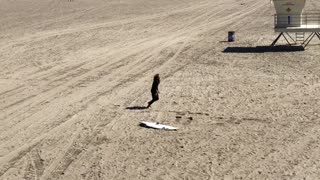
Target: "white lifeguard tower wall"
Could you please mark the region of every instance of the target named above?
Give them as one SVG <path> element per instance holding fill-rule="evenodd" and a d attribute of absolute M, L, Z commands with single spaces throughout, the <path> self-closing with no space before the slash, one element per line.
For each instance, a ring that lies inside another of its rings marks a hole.
<path fill-rule="evenodd" d="M 301 44 L 305 48 L 316 35 L 320 41 L 320 12 L 312 12 L 308 13 L 304 12 L 304 9 L 306 4 L 306 0 L 272 0 L 276 11 L 276 15 L 274 17 L 274 27 L 275 31 L 280 33 L 276 39 L 272 42 L 271 46 L 275 46 L 280 37 L 283 36 L 289 45 L 296 44 Z M 295 33 L 295 38 L 293 38 L 289 33 Z M 306 32 L 310 35 L 305 36 Z"/>
<path fill-rule="evenodd" d="M 302 15 L 306 2 L 306 0 L 273 0 L 273 3 L 275 7 L 277 16 L 276 17 L 276 28 L 296 27 L 300 27 L 302 24 Z"/>

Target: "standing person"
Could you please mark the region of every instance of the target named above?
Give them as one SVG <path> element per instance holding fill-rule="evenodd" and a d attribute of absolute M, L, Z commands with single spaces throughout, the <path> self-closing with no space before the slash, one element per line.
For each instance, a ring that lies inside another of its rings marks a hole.
<path fill-rule="evenodd" d="M 158 100 L 159 100 L 159 92 L 158 87 L 160 83 L 160 78 L 159 74 L 156 74 L 154 77 L 154 78 L 151 90 L 152 98 L 152 100 L 148 102 L 148 104 L 147 108 L 149 108 L 152 104 L 153 103 Z"/>

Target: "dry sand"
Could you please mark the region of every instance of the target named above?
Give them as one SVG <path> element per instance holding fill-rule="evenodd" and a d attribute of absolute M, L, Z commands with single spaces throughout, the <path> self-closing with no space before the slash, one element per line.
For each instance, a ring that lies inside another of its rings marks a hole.
<path fill-rule="evenodd" d="M 229 47 L 252 47 L 269 45 L 277 35 L 273 30 L 273 6 L 265 0 L 74 0 L 0 0 L 0 179 L 128 179 L 132 180 L 145 179 L 259 179 L 320 179 L 320 57 L 319 41 L 314 40 L 305 52 L 248 52 L 228 53 L 222 52 Z M 150 90 L 154 73 L 161 75 L 160 100 L 149 109 L 139 109 L 151 99 Z M 175 132 L 148 129 L 137 126 L 140 121 L 155 121 L 179 127 Z M 236 43 L 225 42 L 229 30 L 236 30 Z M 320 9 L 320 1 L 308 0 L 308 9 Z"/>

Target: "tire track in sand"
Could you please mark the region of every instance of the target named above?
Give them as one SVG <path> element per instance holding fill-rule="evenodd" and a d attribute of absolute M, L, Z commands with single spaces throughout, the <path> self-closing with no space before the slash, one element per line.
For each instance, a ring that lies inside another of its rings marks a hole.
<path fill-rule="evenodd" d="M 6 156 L 1 158 L 0 162 L 2 162 L 0 167 L 2 167 L 0 173 L 0 177 L 8 170 L 19 160 L 27 154 L 31 149 L 37 145 L 42 142 L 42 140 L 52 135 L 56 132 L 61 128 L 65 126 L 69 126 L 66 124 L 72 123 L 76 114 L 83 111 L 87 108 L 87 105 L 82 107 L 84 107 L 84 108 L 77 111 L 73 116 L 72 114 L 71 120 L 68 120 L 62 123 L 50 130 L 50 131 L 39 137 L 38 137 L 31 142 L 14 151 Z M 141 76 L 141 72 L 140 72 L 134 76 L 132 76 L 121 81 L 117 84 L 111 89 L 107 91 L 102 91 L 86 101 L 86 104 L 91 104 L 103 95 L 108 94 L 122 86 L 125 86 L 126 83 L 134 82 L 136 78 L 140 77 Z M 142 72 L 151 71 L 159 66 L 154 66 L 154 64 L 151 64 L 145 68 Z M 78 155 L 80 152 L 76 149 L 78 148 L 74 148 L 70 150 L 71 154 Z M 68 167 L 68 163 L 63 164 L 65 165 L 59 165 L 58 170 L 55 172 L 61 172 L 62 167 Z M 87 140 L 83 141 L 87 143 Z M 67 159 L 69 159 L 67 155 Z M 52 174 L 56 174 L 58 173 L 54 173 Z"/>
<path fill-rule="evenodd" d="M 142 75 L 140 74 L 141 75 L 137 75 L 137 77 L 125 80 L 123 84 L 120 84 L 116 87 L 119 87 L 124 84 L 127 83 L 131 83 L 128 81 L 135 81 L 135 78 L 140 78 L 138 77 Z M 99 99 L 99 96 L 103 95 L 107 92 L 104 92 L 97 94 L 97 96 L 94 96 L 96 97 L 92 99 L 90 103 L 92 103 L 97 100 L 98 97 Z M 28 144 L 31 145 L 35 145 L 40 142 L 43 138 L 44 138 L 46 137 L 42 137 L 42 139 L 38 139 L 38 142 L 36 141 L 32 143 Z M 21 151 L 23 155 L 31 149 L 25 147 L 26 149 L 26 151 Z M 77 150 L 71 150 L 73 152 L 77 152 L 74 154 L 78 154 Z M 68 167 L 65 165 L 69 164 L 68 162 L 64 164 L 67 164 L 62 166 L 63 167 Z M 68 121 L 67 121 L 66 123 L 72 123 Z M 2 157 L 1 162 L 3 162 L 3 158 Z M 13 159 L 17 160 L 18 159 L 12 158 Z M 20 158 L 23 157 L 23 156 L 20 156 Z M 51 131 L 50 131 L 51 133 L 53 132 Z M 86 140 L 83 141 L 86 142 Z M 13 160 L 12 163 L 14 163 Z M 3 174 L 4 173 L 0 174 L 3 175 Z M 233 21 L 228 21 L 231 22 Z M 154 67 L 157 68 L 159 67 Z M 52 129 L 55 130 L 57 129 Z M 9 158 L 4 158 L 7 159 Z M 2 170 L 1 172 L 3 172 Z M 60 170 L 59 171 L 60 173 Z"/>
<path fill-rule="evenodd" d="M 58 166 L 55 168 L 59 170 L 55 170 L 53 174 L 54 176 L 53 177 L 57 178 L 57 174 L 58 176 L 59 172 L 62 172 L 60 167 L 62 166 Z M 177 72 L 177 69 L 173 70 L 172 72 L 167 75 L 169 78 L 170 75 L 169 74 Z M 162 115 L 158 114 L 157 117 L 157 119 L 162 118 L 160 116 Z M 179 53 L 177 53 L 176 58 L 180 53 L 181 51 L 180 50 L 178 51 Z M 71 164 L 67 163 L 69 167 L 69 165 Z M 79 159 L 78 161 L 80 161 Z M 116 124 L 112 123 L 115 124 L 113 126 Z"/>

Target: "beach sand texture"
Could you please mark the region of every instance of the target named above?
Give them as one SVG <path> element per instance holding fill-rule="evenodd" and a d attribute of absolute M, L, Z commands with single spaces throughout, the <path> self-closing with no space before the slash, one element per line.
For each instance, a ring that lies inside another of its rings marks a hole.
<path fill-rule="evenodd" d="M 203 179 L 213 180 L 220 179 L 299 179 L 314 180 L 320 178 L 320 41 L 313 40 L 305 51 L 287 52 L 264 52 L 258 46 L 268 46 L 277 36 L 273 29 L 273 5 L 267 0 L 57 0 L 0 0 L 0 180 L 39 179 L 64 179 L 68 180 L 91 179 L 128 179 L 132 180 Z M 150 90 L 153 77 L 156 72 L 160 74 L 160 100 L 149 109 L 144 109 L 151 97 Z M 152 121 L 178 127 L 179 131 L 166 131 L 149 129 L 138 126 L 140 121 Z M 306 8 L 312 10 L 320 9 L 320 0 L 308 0 Z M 226 42 L 228 31 L 236 31 L 236 41 L 232 43 Z M 285 44 L 283 38 L 278 44 Z"/>

